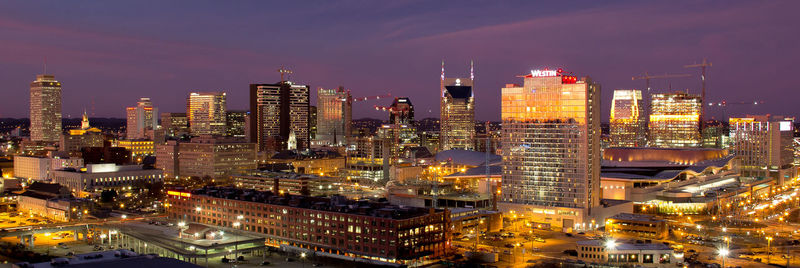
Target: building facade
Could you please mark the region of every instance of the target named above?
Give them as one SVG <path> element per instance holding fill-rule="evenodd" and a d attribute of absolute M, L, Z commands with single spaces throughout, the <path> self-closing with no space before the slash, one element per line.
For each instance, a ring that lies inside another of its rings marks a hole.
<path fill-rule="evenodd" d="M 730 148 L 731 152 L 740 158 L 742 176 L 751 177 L 776 179 L 780 184 L 793 178 L 796 174 L 794 167 L 794 150 L 793 146 L 794 118 L 781 116 L 765 115 L 755 115 L 746 117 L 729 119 L 730 137 L 733 143 Z"/>
<path fill-rule="evenodd" d="M 310 148 L 309 124 L 310 94 L 309 86 L 296 84 L 286 81 L 275 84 L 250 84 L 250 111 L 255 118 L 250 119 L 250 130 L 251 142 L 258 143 L 258 151 L 280 151 L 289 149 L 290 136 L 295 136 L 297 149 Z"/>
<path fill-rule="evenodd" d="M 617 242 L 613 240 L 586 240 L 577 242 L 576 250 L 578 254 L 578 258 L 586 262 L 593 263 L 605 263 L 611 266 L 660 267 L 674 267 L 678 264 L 681 264 L 684 260 L 682 252 L 675 252 L 670 246 L 660 243 L 645 243 Z"/>
<path fill-rule="evenodd" d="M 36 80 L 31 83 L 30 88 L 30 133 L 31 141 L 57 142 L 62 132 L 62 100 L 61 96 L 62 94 L 61 83 L 56 80 L 53 75 L 42 74 L 36 76 Z"/>
<path fill-rule="evenodd" d="M 610 133 L 611 141 L 610 146 L 615 147 L 642 147 L 647 145 L 646 141 L 647 131 L 647 121 L 645 115 L 645 107 L 642 97 L 642 92 L 639 90 L 615 90 L 611 106 L 610 121 Z"/>
<path fill-rule="evenodd" d="M 142 139 L 146 138 L 146 132 L 149 128 L 151 130 L 157 128 L 158 124 L 158 109 L 153 107 L 152 103 L 149 98 L 140 98 L 140 99 L 135 107 L 126 107 L 127 117 L 126 139 Z"/>
<path fill-rule="evenodd" d="M 648 138 L 649 146 L 663 148 L 690 148 L 701 147 L 702 143 L 700 129 L 700 115 L 702 103 L 700 96 L 683 93 L 670 93 L 668 94 L 653 94 L 651 100 L 651 110 L 649 116 L 649 134 Z"/>
<path fill-rule="evenodd" d="M 165 177 L 169 179 L 178 178 L 180 173 L 178 159 L 179 161 L 179 143 L 174 140 L 170 140 L 163 144 L 155 144 L 155 150 L 156 160 L 155 167 L 163 170 Z"/>
<path fill-rule="evenodd" d="M 154 141 L 150 140 L 142 139 L 135 140 L 115 140 L 113 144 L 114 147 L 122 147 L 131 152 L 131 160 L 135 163 L 141 163 L 145 157 L 155 155 Z"/>
<path fill-rule="evenodd" d="M 37 181 L 45 181 L 49 180 L 49 175 L 51 164 L 50 159 L 46 157 L 28 156 L 14 156 L 14 176 L 23 179 Z"/>
<path fill-rule="evenodd" d="M 475 104 L 473 88 L 474 84 L 472 73 L 469 78 L 445 78 L 443 73 L 441 87 L 440 124 L 440 150 L 460 149 L 469 150 L 474 150 L 475 144 L 474 140 L 476 136 L 475 121 Z"/>
<path fill-rule="evenodd" d="M 610 233 L 619 233 L 646 238 L 661 239 L 667 238 L 669 234 L 669 228 L 667 222 L 664 220 L 651 215 L 643 214 L 622 213 L 609 217 L 606 221 L 605 230 Z"/>
<path fill-rule="evenodd" d="M 163 145 L 158 145 L 156 151 L 157 167 L 163 169 L 168 176 L 191 177 L 206 177 L 221 178 L 256 168 L 256 144 L 246 142 L 240 139 L 206 136 L 194 137 L 190 142 L 183 142 L 169 141 Z"/>
<path fill-rule="evenodd" d="M 227 127 L 226 131 L 226 135 L 232 137 L 245 138 L 245 123 L 248 112 L 246 111 L 227 111 L 226 116 L 226 123 Z"/>
<path fill-rule="evenodd" d="M 112 189 L 119 190 L 133 186 L 138 183 L 142 182 L 149 183 L 163 182 L 163 171 L 159 169 L 144 169 L 138 165 L 126 165 L 122 166 L 111 163 L 109 164 L 88 164 L 85 169 L 70 169 L 56 170 L 52 171 L 53 176 L 53 181 L 68 188 L 72 193 L 79 196 L 83 196 L 87 193 L 98 193 L 103 190 L 108 190 Z"/>
<path fill-rule="evenodd" d="M 80 129 L 70 129 L 69 133 L 62 134 L 60 137 L 59 146 L 59 151 L 70 152 L 80 152 L 82 148 L 89 147 L 102 147 L 105 138 L 101 130 L 90 126 L 88 116 L 85 111 L 84 112 Z"/>
<path fill-rule="evenodd" d="M 559 71 L 535 70 L 524 76 L 524 85 L 507 84 L 502 90 L 502 122 L 503 164 L 501 201 L 505 203 L 506 210 L 515 210 L 558 227 L 570 228 L 576 224 L 584 221 L 591 212 L 591 208 L 598 206 L 600 198 L 600 129 L 599 125 L 600 103 L 600 86 L 587 77 L 578 81 L 577 77 Z"/>
<path fill-rule="evenodd" d="M 424 208 L 399 207 L 386 204 L 364 201 L 356 203 L 341 196 L 328 198 L 287 195 L 278 195 L 268 192 L 230 188 L 206 188 L 189 192 L 168 192 L 169 207 L 168 216 L 173 219 L 227 227 L 234 227 L 263 235 L 268 246 L 296 252 L 313 252 L 317 255 L 337 257 L 348 257 L 358 261 L 380 264 L 424 264 L 444 255 L 450 247 L 450 218 L 449 211 Z"/>
<path fill-rule="evenodd" d="M 222 92 L 212 92 L 200 93 L 192 92 L 188 98 L 187 111 L 187 119 L 189 126 L 192 135 L 226 135 L 226 93 Z"/>
<path fill-rule="evenodd" d="M 184 133 L 188 133 L 188 119 L 185 113 L 161 113 L 161 126 L 165 131 L 167 136 L 178 136 Z"/>
<path fill-rule="evenodd" d="M 340 86 L 335 89 L 329 89 L 319 88 L 317 96 L 317 120 L 316 125 L 317 127 L 316 140 L 320 145 L 341 145 L 346 144 L 347 138 L 351 133 L 352 107 L 352 97 L 349 91 Z"/>

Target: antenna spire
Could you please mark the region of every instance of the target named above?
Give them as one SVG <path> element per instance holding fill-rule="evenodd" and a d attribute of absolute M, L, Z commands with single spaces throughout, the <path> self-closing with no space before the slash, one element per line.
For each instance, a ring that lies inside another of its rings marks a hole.
<path fill-rule="evenodd" d="M 470 62 L 470 79 L 473 80 L 474 80 L 474 62 L 472 59 Z"/>
<path fill-rule="evenodd" d="M 443 97 L 444 97 L 444 88 L 445 70 L 445 64 L 443 59 L 442 58 L 441 68 L 440 93 L 441 93 L 440 96 Z"/>

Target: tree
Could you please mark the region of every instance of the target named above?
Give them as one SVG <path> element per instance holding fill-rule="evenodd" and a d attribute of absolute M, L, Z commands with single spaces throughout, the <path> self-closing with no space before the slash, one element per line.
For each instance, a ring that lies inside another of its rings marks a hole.
<path fill-rule="evenodd" d="M 102 203 L 106 203 L 113 202 L 114 200 L 117 196 L 117 192 L 114 190 L 103 190 L 101 193 L 100 200 Z"/>

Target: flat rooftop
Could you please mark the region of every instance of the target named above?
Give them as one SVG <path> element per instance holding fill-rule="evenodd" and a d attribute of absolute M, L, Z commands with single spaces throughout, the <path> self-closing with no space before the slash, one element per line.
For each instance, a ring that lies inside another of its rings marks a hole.
<path fill-rule="evenodd" d="M 225 232 L 220 239 L 212 239 L 196 238 L 187 234 L 180 235 L 180 228 L 176 225 L 171 226 L 150 224 L 143 221 L 126 221 L 107 225 L 107 229 L 113 230 L 117 230 L 121 233 L 134 237 L 138 239 L 170 250 L 176 253 L 186 255 L 197 254 L 202 250 L 208 249 L 209 254 L 213 254 L 217 252 L 219 248 L 228 247 L 232 247 L 237 243 L 240 249 L 245 249 L 245 244 L 253 243 L 263 246 L 265 237 L 254 235 L 239 230 L 228 228 L 191 223 L 197 231 L 204 228 L 210 230 L 220 230 Z M 196 253 L 187 249 L 191 246 L 198 250 Z"/>
<path fill-rule="evenodd" d="M 349 199 L 343 196 L 319 197 L 286 194 L 280 195 L 274 193 L 270 191 L 261 191 L 249 189 L 244 189 L 228 187 L 205 187 L 191 192 L 191 195 L 205 196 L 224 199 L 258 203 L 290 207 L 359 215 L 364 215 L 384 218 L 397 219 L 406 219 L 418 217 L 430 214 L 432 209 L 429 208 L 409 207 L 393 205 L 384 199 L 377 200 L 355 200 Z M 433 209 L 436 212 L 443 212 L 443 209 Z"/>
<path fill-rule="evenodd" d="M 664 222 L 664 220 L 660 219 L 657 218 L 651 215 L 641 214 L 625 213 L 621 213 L 608 218 L 611 219 L 616 220 L 631 221 L 650 222 L 655 223 Z"/>
<path fill-rule="evenodd" d="M 633 251 L 640 250 L 667 250 L 672 251 L 672 248 L 662 243 L 633 243 L 625 241 L 617 241 L 616 243 L 615 250 L 620 251 L 625 251 L 629 250 Z M 605 246 L 606 242 L 605 240 L 601 240 L 587 240 L 577 241 L 577 246 Z"/>
<path fill-rule="evenodd" d="M 124 249 L 116 250 L 80 254 L 67 258 L 55 258 L 50 262 L 45 262 L 32 264 L 22 263 L 16 263 L 21 267 L 44 268 L 69 267 L 79 267 L 83 268 L 98 267 L 132 268 L 151 267 L 166 267 L 189 268 L 201 267 L 190 263 L 171 258 L 160 257 L 153 255 L 143 255 Z"/>

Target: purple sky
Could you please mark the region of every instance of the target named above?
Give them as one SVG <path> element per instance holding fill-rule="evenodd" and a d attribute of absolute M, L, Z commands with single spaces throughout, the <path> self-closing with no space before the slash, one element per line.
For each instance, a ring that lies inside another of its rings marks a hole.
<path fill-rule="evenodd" d="M 277 70 L 282 64 L 293 70 L 292 81 L 312 85 L 314 100 L 316 88 L 343 86 L 352 90 L 355 96 L 377 95 L 389 92 L 396 96 L 409 96 L 416 107 L 418 117 L 438 117 L 438 91 L 441 59 L 445 59 L 447 76 L 468 75 L 469 60 L 475 59 L 477 119 L 499 120 L 499 90 L 504 84 L 522 82 L 515 76 L 539 67 L 563 68 L 581 76 L 590 75 L 603 86 L 603 119 L 607 120 L 613 89 L 643 87 L 644 81 L 631 81 L 631 76 L 643 73 L 699 73 L 698 69 L 685 69 L 681 66 L 708 58 L 715 65 L 708 70 L 708 101 L 766 101 L 766 106 L 730 106 L 726 114 L 757 113 L 800 115 L 797 108 L 798 86 L 794 80 L 800 72 L 800 20 L 797 16 L 800 1 L 720 1 L 710 2 L 642 1 L 620 2 L 596 1 L 507 2 L 491 1 L 318 1 L 233 1 L 91 1 L 18 1 L 0 3 L 0 93 L 0 117 L 28 117 L 29 84 L 42 69 L 43 58 L 47 58 L 48 71 L 63 83 L 63 114 L 75 118 L 85 108 L 98 117 L 124 117 L 124 107 L 134 105 L 139 97 L 150 97 L 161 112 L 184 112 L 186 95 L 191 91 L 223 90 L 228 93 L 228 109 L 247 109 L 248 83 L 279 81 Z M 388 101 L 356 103 L 353 118 L 387 116 L 372 109 L 373 104 L 388 105 Z M 670 80 L 673 89 L 686 89 L 699 94 L 699 77 Z M 666 92 L 671 84 L 662 80 L 653 80 L 652 87 Z M 724 115 L 718 108 L 711 115 Z"/>

